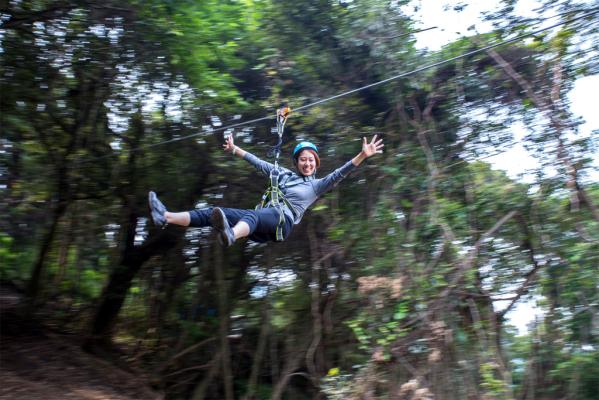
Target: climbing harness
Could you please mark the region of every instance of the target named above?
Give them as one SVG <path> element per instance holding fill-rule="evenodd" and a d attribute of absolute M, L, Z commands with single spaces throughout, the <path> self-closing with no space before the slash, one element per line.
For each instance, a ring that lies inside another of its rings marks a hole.
<path fill-rule="evenodd" d="M 277 110 L 276 115 L 278 142 L 274 147 L 274 168 L 270 171 L 269 178 L 269 187 L 263 195 L 260 204 L 256 206 L 256 209 L 261 209 L 267 207 L 274 207 L 278 209 L 279 213 L 279 221 L 276 230 L 276 241 L 284 241 L 283 229 L 285 218 L 282 207 L 285 205 L 293 210 L 290 203 L 287 200 L 282 192 L 279 188 L 279 181 L 280 171 L 278 163 L 282 142 L 284 127 L 291 110 L 289 107 L 284 107 Z"/>

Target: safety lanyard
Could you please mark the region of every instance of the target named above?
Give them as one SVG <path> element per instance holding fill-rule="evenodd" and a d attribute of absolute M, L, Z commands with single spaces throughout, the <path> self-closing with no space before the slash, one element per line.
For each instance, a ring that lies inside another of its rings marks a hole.
<path fill-rule="evenodd" d="M 282 208 L 283 204 L 290 207 L 290 205 L 279 188 L 279 178 L 280 172 L 278 162 L 282 143 L 282 139 L 284 131 L 284 127 L 291 110 L 288 106 L 283 108 L 278 109 L 276 115 L 278 142 L 274 149 L 275 160 L 274 163 L 274 168 L 270 171 L 269 178 L 270 187 L 269 187 L 262 197 L 261 204 L 256 208 L 264 208 L 268 202 L 268 198 L 270 197 L 270 206 L 276 208 L 279 212 L 279 220 L 276 229 L 276 241 L 284 241 L 283 228 L 285 220 Z"/>
<path fill-rule="evenodd" d="M 277 207 L 280 203 L 279 195 L 280 191 L 278 185 L 280 171 L 278 163 L 282 142 L 285 124 L 291 111 L 290 107 L 284 107 L 277 110 L 276 115 L 278 142 L 274 149 L 275 151 L 275 155 L 274 168 L 270 172 L 269 176 L 270 184 L 270 190 L 271 204 Z"/>

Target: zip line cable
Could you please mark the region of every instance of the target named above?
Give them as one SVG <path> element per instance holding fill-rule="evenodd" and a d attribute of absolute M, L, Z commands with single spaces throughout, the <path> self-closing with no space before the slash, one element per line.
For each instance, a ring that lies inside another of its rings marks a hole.
<path fill-rule="evenodd" d="M 599 13 L 599 7 L 592 12 L 574 18 L 568 21 L 560 22 L 547 27 L 536 30 L 532 32 L 520 35 L 511 39 L 508 39 L 499 43 L 488 45 L 478 49 L 453 57 L 437 62 L 426 65 L 408 72 L 403 73 L 354 89 L 305 105 L 294 109 L 293 111 L 299 111 L 342 97 L 370 88 L 377 86 L 429 69 L 446 64 L 453 61 L 464 58 L 507 44 L 523 39 L 571 22 Z"/>
<path fill-rule="evenodd" d="M 230 129 L 232 129 L 276 118 L 271 115 L 262 117 L 218 128 L 205 129 L 197 133 L 192 134 L 155 143 L 136 147 L 128 150 L 133 152 L 162 145 L 184 140 L 203 134 L 213 133 Z M 436 29 L 438 28 L 434 26 L 407 33 L 401 34 L 394 37 L 393 38 L 401 37 L 410 34 L 414 34 Z M 85 163 L 114 156 L 117 154 L 111 154 L 102 156 L 86 160 L 82 160 L 76 163 Z M 301 108 L 307 107 L 305 106 Z"/>
<path fill-rule="evenodd" d="M 334 100 L 374 87 L 430 69 L 492 49 L 530 37 L 552 29 L 599 13 L 599 8 L 595 8 L 590 12 L 578 16 L 571 19 L 553 24 L 549 26 L 532 31 L 501 42 L 489 45 L 443 60 L 425 65 L 407 72 L 401 73 L 382 80 L 331 96 L 296 108 L 291 111 L 297 112 Z M 132 152 L 155 147 L 192 138 L 200 135 L 218 132 L 236 128 L 276 118 L 275 116 L 270 115 L 217 128 L 206 129 L 199 132 L 188 135 L 130 149 L 128 150 Z M 80 161 L 75 164 L 81 164 L 97 160 L 114 156 L 119 154 L 110 154 L 103 156 Z M 556 16 L 546 18 L 551 19 Z"/>
<path fill-rule="evenodd" d="M 438 28 L 437 26 L 433 26 L 431 27 L 425 28 L 414 31 L 408 32 L 403 33 L 392 36 L 384 37 L 375 37 L 372 39 L 383 39 L 387 40 L 392 39 L 396 39 L 402 37 L 408 36 L 408 35 L 420 33 Z"/>

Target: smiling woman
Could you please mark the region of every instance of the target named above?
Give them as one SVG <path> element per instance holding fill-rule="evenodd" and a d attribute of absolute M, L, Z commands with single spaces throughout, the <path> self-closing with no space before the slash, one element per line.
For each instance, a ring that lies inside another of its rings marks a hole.
<path fill-rule="evenodd" d="M 293 157 L 295 161 L 298 171 L 303 174 L 301 175 L 308 176 L 312 175 L 315 171 L 315 169 L 320 167 L 320 160 L 318 155 L 318 151 L 316 146 L 310 142 L 300 142 L 295 148 L 293 152 Z"/>
<path fill-rule="evenodd" d="M 312 142 L 300 142 L 293 151 L 293 155 L 296 172 L 282 167 L 276 175 L 276 187 L 280 192 L 280 202 L 271 200 L 256 210 L 214 207 L 210 207 L 183 212 L 169 212 L 153 192 L 149 192 L 149 203 L 153 220 L 156 226 L 164 227 L 168 224 L 197 227 L 211 226 L 219 231 L 218 239 L 220 243 L 229 247 L 238 239 L 245 237 L 257 242 L 282 241 L 288 237 L 294 225 L 299 224 L 306 210 L 322 195 L 334 187 L 367 158 L 381 152 L 385 144 L 375 135 L 369 143 L 364 136 L 361 151 L 350 161 L 322 178 L 316 178 L 315 174 L 320 165 L 320 160 L 317 147 Z M 272 178 L 271 172 L 279 167 L 274 164 L 268 163 L 235 145 L 233 137 L 228 136 L 223 147 L 224 151 L 239 157 L 253 165 L 263 174 Z"/>

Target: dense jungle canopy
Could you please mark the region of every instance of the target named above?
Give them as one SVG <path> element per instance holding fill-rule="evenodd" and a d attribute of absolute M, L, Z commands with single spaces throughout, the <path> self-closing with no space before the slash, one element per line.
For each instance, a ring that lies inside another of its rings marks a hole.
<path fill-rule="evenodd" d="M 417 31 L 425 26 L 410 11 L 420 1 L 348 0 L 206 0 L 4 0 L 0 4 L 0 275 L 2 286 L 18 292 L 23 300 L 10 310 L 11 320 L 36 321 L 54 332 L 71 334 L 85 351 L 143 370 L 154 390 L 169 399 L 596 399 L 599 387 L 599 184 L 596 180 L 597 130 L 586 136 L 579 131 L 583 121 L 572 113 L 568 95 L 578 79 L 599 74 L 599 1 L 540 0 L 536 18 L 518 16 L 516 0 L 498 1 L 495 11 L 484 16 L 495 28 L 486 34 L 463 28 L 467 35 L 435 51 L 416 47 Z M 172 211 L 212 205 L 253 209 L 268 183 L 252 166 L 222 151 L 223 136 L 232 134 L 241 147 L 268 161 L 275 138 L 272 119 L 230 128 L 225 127 L 270 115 L 281 105 L 300 106 L 470 52 L 449 62 L 293 113 L 286 125 L 282 164 L 293 167 L 288 156 L 298 140 L 311 140 L 321 148 L 321 176 L 343 164 L 360 150 L 362 136 L 382 135 L 386 152 L 370 159 L 315 204 L 285 242 L 262 244 L 243 241 L 223 250 L 207 228 L 154 227 L 148 217 L 147 192 L 154 189 Z M 514 146 L 513 125 L 525 126 L 524 146 L 539 162 L 531 180 L 516 180 L 490 166 L 487 159 Z M 509 315 L 523 303 L 536 305 L 538 315 L 523 333 L 513 326 Z M 482 52 L 475 50 L 531 32 L 552 22 L 559 26 Z M 469 4 L 455 1 L 449 7 L 465 9 Z M 13 362 L 3 357 L 4 369 Z"/>

